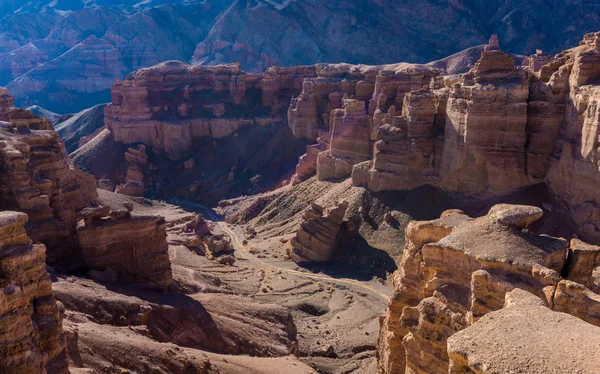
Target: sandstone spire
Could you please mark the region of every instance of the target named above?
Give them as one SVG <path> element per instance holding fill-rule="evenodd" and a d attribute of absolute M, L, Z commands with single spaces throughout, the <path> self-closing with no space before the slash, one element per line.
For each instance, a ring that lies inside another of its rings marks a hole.
<path fill-rule="evenodd" d="M 487 46 L 484 47 L 484 50 L 487 51 L 491 51 L 500 50 L 499 42 L 497 34 L 493 34 L 490 38 Z"/>

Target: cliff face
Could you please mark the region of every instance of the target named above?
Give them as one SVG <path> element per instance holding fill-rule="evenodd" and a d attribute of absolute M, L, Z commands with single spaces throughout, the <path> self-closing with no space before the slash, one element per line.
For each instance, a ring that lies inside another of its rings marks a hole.
<path fill-rule="evenodd" d="M 533 293 L 546 302 L 539 302 L 556 311 L 570 314 L 596 325 L 600 325 L 596 312 L 600 301 L 600 296 L 568 279 L 589 279 L 589 271 L 580 266 L 571 266 L 569 271 L 565 271 L 566 261 L 581 264 L 573 253 L 581 251 L 581 244 L 573 243 L 569 252 L 569 243 L 563 239 L 534 235 L 521 230 L 542 216 L 541 209 L 527 206 L 495 205 L 485 217 L 473 219 L 458 211 L 446 211 L 438 220 L 423 222 L 411 222 L 406 230 L 407 243 L 397 271 L 394 275 L 394 292 L 386 315 L 381 318 L 381 332 L 378 345 L 379 369 L 382 373 L 426 372 L 464 372 L 464 366 L 474 365 L 461 357 L 473 332 L 488 326 L 491 320 L 484 316 L 503 307 L 506 293 L 516 288 Z M 514 344 L 503 335 L 502 342 L 493 351 L 504 352 Z M 575 372 L 577 368 L 569 367 L 570 372 Z M 457 333 L 466 328 L 465 333 Z M 493 352 L 488 358 L 495 357 Z"/>
<path fill-rule="evenodd" d="M 25 213 L 9 211 L 1 211 L 0 216 L 0 285 L 3 289 L 0 295 L 0 337 L 2 344 L 0 351 L 0 371 L 7 374 L 36 373 L 44 372 L 62 374 L 69 373 L 65 345 L 65 337 L 62 330 L 62 305 L 55 300 L 51 285 L 50 277 L 45 268 L 45 247 L 41 244 L 33 244 L 27 235 L 24 228 L 28 218 Z"/>
<path fill-rule="evenodd" d="M 570 215 L 580 227 L 580 233 L 588 240 L 597 241 L 600 237 L 597 226 L 599 197 L 593 187 L 600 177 L 597 162 L 596 80 L 599 74 L 595 63 L 600 55 L 597 45 L 597 34 L 588 34 L 579 47 L 566 51 L 551 59 L 547 56 L 535 55 L 528 60 L 525 68 L 517 67 L 513 56 L 501 51 L 495 36 L 482 52 L 480 59 L 469 72 L 461 75 L 442 75 L 423 66 L 406 66 L 391 74 L 389 69 L 381 68 L 374 77 L 365 76 L 364 80 L 343 80 L 338 87 L 320 78 L 306 80 L 300 95 L 292 101 L 288 114 L 289 126 L 298 138 L 318 139 L 318 145 L 309 147 L 298 165 L 295 183 L 316 174 L 320 180 L 352 176 L 354 185 L 366 187 L 372 191 L 409 190 L 426 184 L 467 195 L 502 195 L 539 183 L 547 183 L 555 194 L 571 208 Z M 336 100 L 345 95 L 354 99 L 343 100 L 344 109 Z M 370 134 L 369 148 L 365 147 L 367 134 Z"/>
<path fill-rule="evenodd" d="M 115 141 L 123 143 L 142 143 L 164 153 L 171 160 L 177 160 L 192 147 L 192 141 L 204 137 L 216 139 L 230 136 L 241 127 L 253 125 L 263 125 L 283 120 L 290 96 L 298 92 L 303 79 L 315 75 L 315 67 L 273 68 L 263 74 L 248 74 L 240 70 L 238 64 L 213 67 L 193 67 L 174 61 L 137 71 L 122 82 L 117 82 L 112 89 L 112 104 L 105 109 L 106 125 L 113 134 Z"/>
<path fill-rule="evenodd" d="M 96 178 L 73 167 L 66 153 L 64 145 L 48 120 L 34 115 L 30 111 L 14 108 L 9 94 L 5 91 L 2 100 L 0 130 L 0 187 L 1 193 L 0 208 L 22 211 L 30 216 L 24 227 L 33 241 L 45 243 L 48 247 L 47 257 L 50 263 L 59 264 L 68 269 L 86 266 L 91 269 L 103 270 L 109 268 L 117 272 L 122 282 L 140 283 L 155 288 L 165 288 L 171 282 L 171 273 L 164 222 L 160 217 L 132 215 L 129 207 L 115 205 L 98 198 Z"/>
<path fill-rule="evenodd" d="M 1 122 L 0 137 L 4 147 L 0 150 L 2 197 L 2 208 L 22 211 L 30 215 L 27 229 L 34 241 L 42 241 L 49 246 L 48 257 L 52 260 L 58 260 L 75 246 L 70 236 L 74 233 L 77 222 L 76 213 L 96 198 L 95 178 L 72 167 L 65 153 L 64 146 L 48 120 L 34 116 L 31 112 L 14 108 L 4 109 L 7 114 L 3 119 L 9 122 Z"/>

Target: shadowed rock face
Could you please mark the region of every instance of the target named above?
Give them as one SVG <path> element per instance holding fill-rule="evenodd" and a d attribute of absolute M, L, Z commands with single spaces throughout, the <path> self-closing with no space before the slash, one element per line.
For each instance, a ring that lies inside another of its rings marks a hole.
<path fill-rule="evenodd" d="M 454 347 L 467 347 L 472 336 L 468 330 L 476 331 L 497 320 L 486 314 L 503 308 L 506 293 L 517 288 L 533 293 L 546 302 L 554 310 L 570 314 L 581 319 L 579 323 L 585 325 L 583 321 L 599 326 L 598 311 L 600 296 L 582 285 L 562 278 L 561 273 L 569 279 L 590 279 L 588 267 L 572 265 L 570 271 L 565 271 L 566 262 L 577 264 L 577 258 L 567 260 L 568 242 L 563 239 L 534 235 L 522 229 L 541 217 L 541 209 L 527 206 L 509 205 L 495 205 L 486 216 L 473 219 L 458 211 L 447 211 L 437 220 L 425 222 L 411 222 L 406 230 L 407 242 L 398 270 L 394 275 L 394 293 L 385 316 L 381 320 L 381 331 L 378 348 L 380 373 L 428 372 L 459 372 L 466 363 L 464 349 Z M 569 257 L 582 249 L 582 243 L 574 242 Z M 552 329 L 560 327 L 553 325 L 544 328 L 544 333 L 552 334 Z M 511 341 L 510 334 L 499 333 L 506 342 Z M 494 361 L 497 356 L 493 353 L 484 358 Z M 502 343 L 499 350 L 510 349 L 506 344 Z M 547 315 L 557 315 L 548 309 Z M 468 365 L 474 365 L 469 356 Z M 484 359 L 477 352 L 478 359 Z M 458 333 L 466 328 L 466 333 Z"/>
<path fill-rule="evenodd" d="M 288 252 L 289 256 L 297 263 L 316 262 L 324 262 L 331 258 L 339 240 L 339 234 L 348 205 L 348 202 L 344 201 L 326 213 L 322 207 L 314 203 L 311 206 L 304 214 L 300 229 L 296 233 L 295 237 L 291 241 L 292 247 Z"/>
<path fill-rule="evenodd" d="M 116 272 L 122 282 L 135 283 L 154 288 L 165 288 L 171 283 L 171 272 L 164 220 L 160 217 L 131 214 L 131 207 L 109 204 L 98 198 L 95 177 L 73 167 L 66 153 L 64 145 L 46 118 L 37 117 L 31 111 L 14 108 L 8 92 L 4 91 L 0 108 L 0 143 L 0 169 L 1 208 L 21 211 L 29 215 L 28 221 L 23 223 L 32 240 L 46 244 L 48 248 L 48 261 L 71 269 L 83 266 L 93 269 L 102 270 L 109 268 Z"/>
<path fill-rule="evenodd" d="M 55 302 L 49 275 L 45 266 L 45 246 L 41 244 L 33 244 L 25 232 L 24 226 L 28 219 L 27 214 L 13 211 L 1 211 L 0 216 L 0 284 L 2 291 L 0 295 L 0 339 L 2 343 L 0 350 L 0 372 L 8 374 L 31 374 L 43 372 L 62 374 L 69 373 L 65 348 L 65 337 L 62 330 L 62 304 Z"/>

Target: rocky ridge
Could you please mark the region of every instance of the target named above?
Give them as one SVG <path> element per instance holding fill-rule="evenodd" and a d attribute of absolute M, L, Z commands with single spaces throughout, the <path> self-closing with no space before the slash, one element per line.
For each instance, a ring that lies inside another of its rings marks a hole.
<path fill-rule="evenodd" d="M 55 300 L 49 275 L 46 270 L 45 261 L 46 248 L 41 244 L 33 244 L 27 235 L 24 227 L 28 219 L 27 213 L 2 210 L 0 214 L 0 268 L 2 293 L 0 295 L 0 337 L 2 344 L 0 351 L 0 371 L 7 374 L 47 372 L 61 374 L 69 373 L 62 321 L 63 305 Z"/>
<path fill-rule="evenodd" d="M 580 233 L 586 240 L 597 241 L 600 234 L 596 226 L 598 197 L 592 184 L 600 175 L 594 164 L 594 142 L 593 105 L 596 74 L 592 64 L 600 53 L 596 45 L 597 34 L 588 34 L 580 46 L 557 55 L 552 59 L 539 53 L 528 60 L 524 68 L 518 67 L 513 56 L 501 51 L 496 38 L 482 51 L 481 58 L 469 72 L 461 75 L 442 75 L 438 72 L 409 67 L 394 74 L 382 69 L 376 76 L 376 84 L 360 94 L 354 93 L 353 100 L 363 101 L 367 117 L 359 120 L 360 125 L 344 126 L 347 109 L 336 109 L 327 114 L 330 108 L 317 103 L 327 97 L 340 97 L 349 91 L 342 89 L 315 94 L 316 89 L 309 79 L 298 98 L 292 101 L 289 113 L 289 126 L 298 138 L 306 137 L 317 140 L 317 145 L 309 147 L 297 167 L 296 183 L 315 173 L 321 179 L 352 177 L 353 183 L 373 191 L 408 190 L 424 185 L 432 185 L 448 191 L 468 195 L 502 195 L 539 183 L 547 183 L 555 194 L 570 207 L 570 215 L 580 227 Z M 369 153 L 363 151 L 366 133 L 370 134 Z M 341 133 L 335 130 L 336 126 L 345 130 Z M 361 163 L 368 153 L 370 159 Z M 575 180 L 583 181 L 574 185 Z"/>
<path fill-rule="evenodd" d="M 585 327 L 584 321 L 600 326 L 597 313 L 600 297 L 584 286 L 575 284 L 571 279 L 588 278 L 588 272 L 578 267 L 564 267 L 570 256 L 569 243 L 564 239 L 535 235 L 523 229 L 542 217 L 542 210 L 534 207 L 502 204 L 492 207 L 487 215 L 474 219 L 457 210 L 444 212 L 439 220 L 411 222 L 407 229 L 407 243 L 399 264 L 399 270 L 393 275 L 394 293 L 385 316 L 381 318 L 381 332 L 378 345 L 379 371 L 383 373 L 428 372 L 463 372 L 476 363 L 461 357 L 474 331 L 494 325 L 508 328 L 502 321 L 491 320 L 494 311 L 501 310 L 507 297 L 506 314 L 512 305 L 508 292 L 518 289 L 532 293 L 542 299 L 535 303 L 556 311 L 573 315 L 570 321 Z M 568 372 L 590 372 L 588 365 L 581 361 L 571 362 Z M 504 352 L 514 344 L 503 335 L 495 351 Z M 565 328 L 555 324 L 544 331 Z M 487 357 L 492 360 L 502 356 L 492 354 Z M 549 364 L 555 371 L 560 366 Z M 597 267 L 599 263 L 590 263 L 590 267 Z M 527 338 L 519 342 L 533 341 Z M 502 315 L 504 310 L 495 314 Z M 548 310 L 545 315 L 553 314 Z"/>

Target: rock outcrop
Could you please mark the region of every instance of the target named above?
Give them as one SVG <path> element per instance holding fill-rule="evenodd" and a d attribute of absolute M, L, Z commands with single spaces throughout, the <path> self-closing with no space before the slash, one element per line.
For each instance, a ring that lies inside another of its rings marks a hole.
<path fill-rule="evenodd" d="M 85 207 L 97 197 L 94 177 L 72 167 L 66 155 L 63 144 L 47 119 L 34 116 L 31 112 L 14 108 L 7 111 L 8 122 L 0 122 L 0 140 L 2 144 L 0 151 L 0 163 L 1 167 L 0 182 L 2 193 L 0 206 L 5 209 L 11 209 L 28 213 L 29 219 L 26 228 L 33 241 L 45 243 L 48 247 L 48 258 L 52 261 L 58 260 L 75 247 L 72 237 L 77 224 L 77 212 Z"/>
<path fill-rule="evenodd" d="M 600 360 L 597 355 L 587 353 L 600 351 L 600 329 L 570 315 L 551 311 L 543 301 L 532 294 L 518 288 L 506 294 L 504 309 L 490 313 L 468 328 L 457 333 L 448 339 L 448 349 L 450 360 L 449 374 L 475 372 L 484 374 L 491 373 L 525 372 L 534 374 L 551 373 L 595 373 L 600 365 Z"/>
<path fill-rule="evenodd" d="M 94 177 L 72 167 L 63 144 L 47 119 L 35 116 L 30 111 L 13 108 L 7 108 L 7 122 L 0 122 L 0 208 L 20 211 L 30 215 L 25 227 L 33 242 L 43 242 L 48 248 L 47 254 L 48 262 L 61 265 L 64 269 L 87 267 L 94 270 L 110 269 L 116 272 L 120 281 L 137 283 L 148 287 L 165 288 L 171 283 L 171 271 L 166 238 L 165 223 L 162 217 L 132 214 L 132 206 L 114 206 L 99 198 Z M 131 179 L 138 177 L 134 169 L 130 174 Z M 142 158 L 140 151 L 131 154 Z M 136 161 L 137 157 L 132 157 L 131 162 Z"/>
<path fill-rule="evenodd" d="M 116 186 L 115 192 L 130 196 L 142 196 L 144 192 L 144 169 L 148 163 L 148 158 L 145 145 L 140 144 L 135 148 L 128 148 L 128 149 L 124 156 L 128 166 L 125 178 L 125 183 Z"/>
<path fill-rule="evenodd" d="M 472 335 L 468 333 L 456 334 L 467 328 L 477 331 L 496 319 L 486 314 L 502 309 L 506 293 L 517 288 L 530 292 L 542 299 L 551 309 L 569 314 L 599 326 L 598 311 L 600 296 L 582 285 L 562 279 L 568 261 L 573 264 L 579 263 L 566 256 L 581 249 L 582 244 L 574 242 L 575 250 L 569 251 L 569 243 L 563 239 L 535 235 L 523 229 L 543 216 L 540 208 L 503 204 L 492 207 L 486 216 L 473 219 L 458 211 L 444 212 L 440 219 L 423 222 L 411 222 L 406 230 L 407 242 L 397 271 L 394 275 L 394 293 L 385 316 L 381 320 L 381 330 L 378 349 L 380 373 L 431 372 L 463 372 L 466 361 L 459 357 L 465 349 L 455 347 L 466 347 L 463 337 Z M 583 279 L 589 276 L 589 268 L 574 265 L 568 278 Z M 503 343 L 500 349 L 510 349 Z M 491 354 L 488 359 L 494 359 L 495 354 Z M 547 314 L 557 314 L 548 310 Z"/>
<path fill-rule="evenodd" d="M 166 239 L 166 224 L 163 217 L 140 215 L 132 212 L 132 206 L 101 206 L 96 208 L 86 208 L 81 213 L 83 220 L 77 225 L 77 235 L 84 264 L 89 268 L 99 270 L 109 269 L 116 273 L 118 281 L 122 283 L 131 283 L 148 288 L 165 289 L 171 284 L 172 276 L 167 244 Z"/>
<path fill-rule="evenodd" d="M 110 129 L 116 141 L 122 143 L 142 143 L 164 153 L 168 159 L 177 160 L 192 148 L 192 142 L 202 137 L 217 139 L 229 136 L 242 127 L 256 125 L 261 126 L 283 120 L 289 99 L 295 92 L 299 92 L 303 79 L 315 75 L 315 67 L 273 68 L 262 74 L 246 74 L 236 64 L 215 67 L 191 66 L 172 61 L 146 69 L 142 69 L 129 76 L 127 80 L 115 83 L 112 88 L 112 104 L 105 109 L 106 127 Z"/>
<path fill-rule="evenodd" d="M 420 66 L 400 66 L 349 70 L 349 77 L 339 82 L 335 75 L 306 79 L 301 94 L 292 101 L 288 114 L 289 126 L 298 138 L 318 139 L 318 144 L 310 147 L 300 161 L 294 183 L 307 179 L 313 170 L 320 179 L 335 179 L 351 174 L 354 185 L 366 187 L 371 191 L 408 190 L 425 185 L 432 185 L 450 192 L 471 196 L 494 196 L 505 195 L 539 183 L 546 183 L 563 204 L 569 207 L 569 215 L 579 227 L 579 234 L 585 241 L 598 242 L 600 238 L 598 196 L 594 187 L 600 180 L 600 172 L 597 166 L 597 137 L 596 104 L 599 72 L 594 64 L 600 57 L 597 33 L 587 34 L 579 46 L 551 58 L 533 55 L 531 65 L 525 69 L 518 67 L 514 57 L 500 49 L 497 36 L 492 38 L 471 70 L 461 75 L 444 75 Z M 365 126 L 369 128 L 370 137 L 369 150 L 365 152 Z M 368 117 L 357 116 L 363 103 Z M 351 105 L 351 110 L 341 108 L 342 100 Z M 361 124 L 348 126 L 345 121 Z"/>
<path fill-rule="evenodd" d="M 291 239 L 291 247 L 287 253 L 296 263 L 317 262 L 323 262 L 329 260 L 336 248 L 339 238 L 339 234 L 345 213 L 349 203 L 345 201 L 340 203 L 334 208 L 326 211 L 319 205 L 312 203 L 310 208 L 305 212 L 301 226 L 296 233 L 295 237 Z"/>
<path fill-rule="evenodd" d="M 45 259 L 46 247 L 41 244 L 32 244 L 24 229 L 28 216 L 23 212 L 4 211 L 0 213 L 0 286 L 2 290 L 0 296 L 0 371 L 7 374 L 44 373 L 68 374 L 67 355 L 65 347 L 65 337 L 62 330 L 62 305 L 55 300 L 51 285 L 50 277 L 46 270 Z"/>

